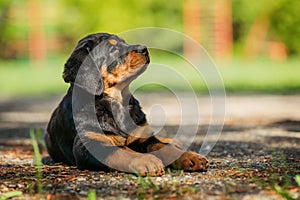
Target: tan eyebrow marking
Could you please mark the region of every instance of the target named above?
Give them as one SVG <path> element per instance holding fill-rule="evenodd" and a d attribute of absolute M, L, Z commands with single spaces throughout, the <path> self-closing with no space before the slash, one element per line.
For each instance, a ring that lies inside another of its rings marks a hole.
<path fill-rule="evenodd" d="M 118 43 L 115 39 L 110 39 L 109 42 L 110 44 L 115 45 Z"/>
<path fill-rule="evenodd" d="M 123 37 L 118 36 L 120 40 L 121 40 L 125 41 Z"/>

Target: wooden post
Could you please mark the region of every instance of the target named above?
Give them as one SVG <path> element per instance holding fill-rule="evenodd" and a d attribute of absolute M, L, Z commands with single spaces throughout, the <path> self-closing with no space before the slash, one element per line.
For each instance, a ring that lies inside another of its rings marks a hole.
<path fill-rule="evenodd" d="M 269 26 L 269 21 L 266 17 L 262 16 L 260 16 L 256 18 L 251 27 L 246 39 L 245 44 L 243 48 L 243 56 L 249 59 L 252 59 L 258 56 L 261 50 L 268 32 Z"/>
<path fill-rule="evenodd" d="M 46 44 L 43 27 L 42 18 L 42 12 L 41 1 L 39 0 L 28 0 L 28 15 L 29 35 L 28 41 L 29 51 L 29 55 L 31 63 L 34 65 L 41 64 L 39 63 L 45 61 L 46 57 Z"/>
<path fill-rule="evenodd" d="M 232 5 L 231 0 L 219 0 L 215 1 L 215 11 L 214 34 L 215 42 L 214 40 L 215 46 L 215 55 L 217 58 L 221 58 L 230 57 L 232 53 L 233 41 L 232 20 Z"/>
<path fill-rule="evenodd" d="M 183 29 L 185 34 L 190 37 L 194 39 L 196 42 L 200 43 L 200 1 L 198 0 L 184 0 L 182 1 L 183 5 Z M 192 48 L 192 45 L 189 44 L 188 41 L 184 41 L 184 55 L 188 55 L 192 54 L 195 55 L 199 52 L 195 52 L 195 49 Z"/>

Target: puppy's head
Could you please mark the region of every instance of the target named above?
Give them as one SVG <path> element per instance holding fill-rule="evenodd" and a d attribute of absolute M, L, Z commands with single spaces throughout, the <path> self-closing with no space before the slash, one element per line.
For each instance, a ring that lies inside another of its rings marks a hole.
<path fill-rule="evenodd" d="M 76 85 L 95 95 L 99 95 L 104 92 L 109 93 L 114 90 L 122 90 L 127 87 L 130 83 L 134 79 L 145 70 L 150 60 L 147 48 L 145 46 L 137 45 L 129 45 L 122 39 L 114 35 L 103 33 L 89 35 L 80 40 L 65 65 L 63 77 L 66 82 Z"/>

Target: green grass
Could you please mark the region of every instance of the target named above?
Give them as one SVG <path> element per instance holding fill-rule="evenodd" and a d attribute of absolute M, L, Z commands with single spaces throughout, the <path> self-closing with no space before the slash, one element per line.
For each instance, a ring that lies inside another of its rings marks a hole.
<path fill-rule="evenodd" d="M 43 165 L 41 160 L 41 156 L 38 145 L 38 141 L 42 140 L 41 139 L 41 134 L 40 130 L 36 130 L 36 133 L 32 128 L 30 131 L 30 137 L 33 149 L 33 154 L 35 165 L 37 170 L 36 175 L 36 180 L 37 192 L 38 194 L 42 194 L 43 187 L 42 186 L 41 179 L 43 178 L 42 165 Z"/>
<path fill-rule="evenodd" d="M 67 87 L 62 78 L 62 72 L 63 68 L 64 60 L 60 58 L 55 59 L 50 59 L 49 61 L 35 66 L 31 66 L 28 60 L 6 61 L 0 61 L 0 86 L 1 84 L 0 92 L 0 96 L 18 96 L 41 95 L 49 95 L 59 93 L 65 91 Z"/>
<path fill-rule="evenodd" d="M 92 190 L 90 190 L 86 199 L 89 200 L 96 200 L 97 198 L 96 192 L 93 188 Z"/>
<path fill-rule="evenodd" d="M 236 59 L 232 62 L 228 62 L 223 64 L 219 64 L 219 68 L 222 75 L 227 92 L 258 92 L 279 93 L 283 94 L 292 93 L 300 93 L 300 65 L 298 59 L 291 59 L 285 62 L 277 62 L 265 59 L 261 59 L 254 61 L 248 61 Z"/>
<path fill-rule="evenodd" d="M 299 192 L 300 186 L 300 175 L 296 175 L 295 178 L 294 178 L 298 186 L 298 198 L 294 198 L 289 192 L 276 184 L 274 186 L 274 190 L 284 198 L 284 199 L 289 200 L 299 200 L 300 198 L 300 190 Z"/>
<path fill-rule="evenodd" d="M 197 187 L 192 185 L 190 186 L 182 185 L 179 180 L 182 180 L 184 174 L 183 170 L 172 172 L 168 167 L 167 174 L 171 179 L 170 181 L 164 180 L 160 182 L 155 181 L 156 178 L 151 177 L 147 176 L 145 177 L 142 176 L 138 173 L 136 173 L 136 177 L 129 175 L 126 177 L 131 181 L 133 181 L 136 185 L 137 190 L 136 193 L 138 199 L 147 199 L 151 198 L 158 199 L 162 199 L 165 197 L 172 196 L 174 195 L 178 197 L 184 197 L 184 195 L 188 195 L 188 192 L 195 192 L 197 189 Z M 178 176 L 176 180 L 175 181 L 174 176 Z"/>
<path fill-rule="evenodd" d="M 277 62 L 266 59 L 259 59 L 250 61 L 241 59 L 235 59 L 228 61 L 218 62 L 217 66 L 222 76 L 227 93 L 266 93 L 287 94 L 300 93 L 300 65 L 298 59 L 294 58 L 284 62 Z M 41 95 L 48 95 L 62 93 L 66 91 L 68 84 L 64 83 L 62 76 L 63 67 L 66 57 L 58 57 L 47 60 L 48 61 L 35 66 L 31 66 L 28 60 L 4 61 L 0 61 L 0 96 L 18 96 Z M 201 75 L 183 60 L 175 56 L 158 56 L 154 53 L 151 58 L 152 63 L 158 63 L 167 65 L 168 67 L 154 65 L 150 65 L 146 72 L 133 82 L 132 88 L 144 91 L 159 91 L 168 89 L 175 90 L 181 90 L 185 91 L 193 89 L 193 90 L 205 92 L 208 90 L 204 80 Z"/>
<path fill-rule="evenodd" d="M 23 194 L 21 191 L 15 190 L 16 191 L 12 191 L 5 193 L 1 194 L 0 196 L 0 200 L 5 200 L 20 196 Z"/>

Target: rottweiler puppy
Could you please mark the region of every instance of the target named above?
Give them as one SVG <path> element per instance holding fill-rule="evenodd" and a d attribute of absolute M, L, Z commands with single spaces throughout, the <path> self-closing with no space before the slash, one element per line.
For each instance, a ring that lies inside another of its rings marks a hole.
<path fill-rule="evenodd" d="M 71 83 L 67 93 L 54 111 L 48 124 L 45 140 L 48 152 L 54 162 L 60 162 L 70 165 L 75 165 L 80 169 L 112 171 L 116 170 L 128 172 L 137 172 L 143 175 L 155 176 L 164 174 L 166 167 L 188 171 L 207 171 L 208 163 L 206 158 L 194 152 L 182 150 L 178 144 L 170 139 L 156 137 L 150 129 L 145 116 L 138 101 L 129 91 L 129 84 L 139 75 L 145 71 L 150 61 L 148 50 L 144 45 L 130 45 L 116 35 L 105 33 L 98 33 L 89 35 L 80 40 L 64 66 L 63 78 L 65 82 Z"/>

